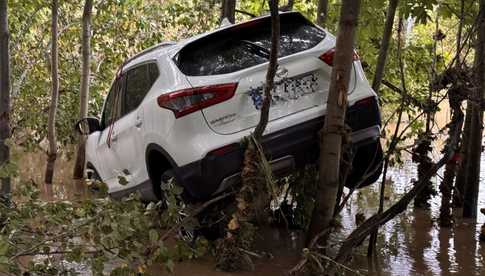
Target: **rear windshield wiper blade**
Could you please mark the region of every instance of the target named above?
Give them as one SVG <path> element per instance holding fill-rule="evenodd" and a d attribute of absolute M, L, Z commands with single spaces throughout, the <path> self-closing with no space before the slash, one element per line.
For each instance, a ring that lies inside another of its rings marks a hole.
<path fill-rule="evenodd" d="M 264 59 L 269 59 L 270 55 L 270 51 L 267 49 L 253 42 L 246 40 L 242 40 L 238 41 L 240 42 L 252 53 L 261 57 L 266 58 Z"/>

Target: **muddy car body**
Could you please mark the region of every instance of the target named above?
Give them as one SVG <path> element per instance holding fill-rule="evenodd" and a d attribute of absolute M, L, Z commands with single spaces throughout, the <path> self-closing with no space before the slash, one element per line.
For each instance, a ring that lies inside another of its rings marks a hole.
<path fill-rule="evenodd" d="M 135 56 L 123 64 L 113 83 L 104 105 L 100 122 L 90 119 L 91 128 L 86 145 L 87 168 L 108 185 L 110 194 L 120 196 L 139 190 L 146 200 L 161 196 L 160 186 L 166 182 L 167 176 L 173 176 L 191 198 L 203 200 L 221 192 L 238 181 L 243 155 L 241 140 L 251 134 L 259 119 L 263 88 L 268 64 L 268 50 L 270 46 L 270 16 L 263 16 L 240 24 L 230 25 L 180 42 L 159 44 Z M 294 169 L 318 161 L 318 133 L 323 125 L 335 44 L 335 37 L 313 24 L 296 12 L 281 13 L 281 47 L 268 125 L 264 134 L 263 145 L 276 175 L 284 175 Z M 366 185 L 378 178 L 381 153 L 379 141 L 380 119 L 377 97 L 369 85 L 358 58 L 355 53 L 348 94 L 347 124 L 352 128 L 351 137 L 355 154 L 352 173 L 347 181 L 347 186 Z"/>

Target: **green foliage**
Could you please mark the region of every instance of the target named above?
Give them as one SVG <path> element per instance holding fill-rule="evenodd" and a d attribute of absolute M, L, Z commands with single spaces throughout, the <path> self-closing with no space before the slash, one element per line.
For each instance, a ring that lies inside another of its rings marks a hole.
<path fill-rule="evenodd" d="M 91 79 L 89 109 L 90 115 L 98 116 L 104 99 L 115 73 L 124 60 L 140 51 L 163 41 L 178 40 L 215 28 L 218 17 L 218 9 L 214 1 L 191 0 L 187 1 L 169 0 L 165 1 L 153 0 L 108 0 L 106 1 L 95 1 L 92 20 L 92 38 Z M 9 2 L 9 23 L 12 37 L 11 41 L 12 79 L 12 124 L 18 143 L 29 148 L 36 147 L 46 136 L 47 113 L 50 97 L 49 53 L 50 49 L 50 1 L 43 0 L 31 1 L 14 0 Z M 63 145 L 75 142 L 75 134 L 72 127 L 78 119 L 81 60 L 80 47 L 83 1 L 66 0 L 61 2 L 59 27 L 60 79 L 60 96 L 57 120 L 58 140 Z"/>
<path fill-rule="evenodd" d="M 88 265 L 91 271 L 97 275 L 110 270 L 112 275 L 123 275 L 141 272 L 145 275 L 148 267 L 155 263 L 163 263 L 168 271 L 173 271 L 173 260 L 194 259 L 207 253 L 208 244 L 206 240 L 200 239 L 192 246 L 178 240 L 170 248 L 166 245 L 163 233 L 178 220 L 172 212 L 160 212 L 163 205 L 168 205 L 179 214 L 183 213 L 184 206 L 174 200 L 177 195 L 171 194 L 172 199 L 163 204 L 162 202 L 145 205 L 134 195 L 119 201 L 103 198 L 89 199 L 75 202 L 67 201 L 47 202 L 41 199 L 39 191 L 32 185 L 24 184 L 14 196 L 19 199 L 16 203 L 1 202 L 0 207 L 0 273 L 20 274 L 27 271 L 44 275 L 54 275 L 79 272 L 75 269 L 81 265 Z M 27 268 L 21 265 L 21 257 L 31 257 Z"/>

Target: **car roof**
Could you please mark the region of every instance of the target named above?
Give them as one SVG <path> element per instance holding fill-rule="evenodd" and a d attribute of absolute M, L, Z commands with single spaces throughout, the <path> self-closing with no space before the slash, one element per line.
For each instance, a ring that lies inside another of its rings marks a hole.
<path fill-rule="evenodd" d="M 171 55 L 175 55 L 176 53 L 187 45 L 204 37 L 223 30 L 246 24 L 250 22 L 257 21 L 271 16 L 270 14 L 266 14 L 258 17 L 253 18 L 249 20 L 234 24 L 230 24 L 219 27 L 213 30 L 184 39 L 177 42 L 169 41 L 160 43 L 149 48 L 139 53 L 125 61 L 120 69 L 124 72 L 128 69 L 138 64 L 143 63 L 149 60 L 157 59 L 162 55 L 167 54 Z M 300 13 L 296 11 L 291 11 L 281 12 L 280 10 L 280 14 L 283 14 Z"/>

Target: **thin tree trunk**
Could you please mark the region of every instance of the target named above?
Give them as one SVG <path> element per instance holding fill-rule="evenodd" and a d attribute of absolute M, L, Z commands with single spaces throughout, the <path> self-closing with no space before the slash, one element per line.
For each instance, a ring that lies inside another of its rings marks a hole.
<path fill-rule="evenodd" d="M 467 147 L 464 145 L 468 145 L 471 120 L 471 103 L 467 102 L 466 114 L 463 133 L 462 134 L 462 140 L 459 151 L 461 158 L 461 162 L 457 165 L 458 169 L 456 174 L 455 187 L 453 194 L 452 207 L 462 207 L 463 203 L 464 183 L 466 179 L 466 167 L 467 157 L 466 159 Z M 465 13 L 464 12 L 465 0 L 461 0 L 460 5 L 460 9 L 459 28 L 458 26 L 456 45 L 457 53 L 456 57 L 457 63 L 457 67 L 461 68 L 461 44 Z"/>
<path fill-rule="evenodd" d="M 221 15 L 221 21 L 225 18 L 227 18 L 229 21 L 230 22 L 234 24 L 235 22 L 235 16 L 236 4 L 236 0 L 223 0 L 222 4 Z"/>
<path fill-rule="evenodd" d="M 8 17 L 8 13 L 7 8 L 8 4 L 8 0 L 0 0 L 0 166 L 4 165 L 7 162 L 9 162 L 9 148 L 6 141 L 10 136 L 10 128 L 9 124 L 10 110 L 10 78 L 9 51 L 9 40 Z M 11 193 L 10 178 L 3 178 L 1 181 L 0 195 L 5 196 Z"/>
<path fill-rule="evenodd" d="M 399 0 L 389 0 L 389 2 L 385 24 L 381 43 L 380 45 L 375 74 L 372 86 L 373 90 L 377 93 L 379 93 L 379 90 L 384 73 L 384 72 L 389 44 L 391 38 L 394 21 L 396 11 Z"/>
<path fill-rule="evenodd" d="M 57 35 L 58 27 L 58 0 L 52 0 L 52 18 L 51 33 L 52 37 L 51 54 L 51 77 L 52 81 L 51 100 L 48 121 L 48 132 L 47 136 L 49 143 L 46 171 L 45 172 L 45 184 L 52 184 L 56 159 L 57 157 L 57 146 L 55 125 L 58 100 L 59 83 L 58 74 L 58 33 Z"/>
<path fill-rule="evenodd" d="M 343 0 L 336 44 L 335 63 L 332 71 L 330 88 L 327 103 L 327 114 L 325 118 L 325 125 L 321 131 L 320 150 L 319 179 L 318 191 L 316 197 L 316 206 L 313 212 L 312 218 L 309 230 L 307 242 L 309 242 L 320 232 L 330 225 L 333 215 L 339 186 L 340 166 L 342 151 L 342 140 L 345 133 L 345 127 L 344 123 L 347 104 L 348 83 L 350 78 L 350 73 L 352 62 L 354 40 L 354 36 L 358 22 L 358 18 L 360 7 L 360 0 L 355 1 L 349 0 Z"/>
<path fill-rule="evenodd" d="M 86 0 L 82 19 L 83 23 L 82 38 L 82 62 L 81 75 L 80 98 L 80 119 L 87 117 L 88 111 L 89 90 L 90 76 L 90 50 L 91 28 L 91 19 L 93 0 Z M 75 179 L 80 179 L 84 176 L 85 158 L 85 147 L 86 137 L 82 135 L 79 138 L 79 143 L 77 149 L 77 155 L 73 175 Z"/>
<path fill-rule="evenodd" d="M 261 110 L 260 117 L 258 124 L 255 129 L 254 134 L 255 138 L 260 142 L 264 131 L 267 125 L 269 117 L 269 112 L 271 101 L 271 91 L 274 86 L 274 79 L 278 65 L 277 62 L 280 45 L 280 20 L 278 12 L 278 0 L 270 0 L 271 15 L 272 21 L 271 47 L 270 52 L 268 70 L 266 76 L 266 82 L 264 88 L 264 98 Z"/>
<path fill-rule="evenodd" d="M 462 35 L 464 22 L 465 10 L 464 12 L 465 4 L 465 0 L 461 0 L 460 3 L 460 11 L 459 24 L 457 32 L 456 46 L 457 52 L 456 60 L 458 67 L 461 67 L 461 45 Z"/>
<path fill-rule="evenodd" d="M 260 147 L 263 134 L 268 122 L 271 99 L 271 92 L 274 86 L 274 79 L 277 68 L 278 54 L 280 46 L 280 21 L 278 7 L 278 0 L 270 0 L 271 24 L 271 47 L 269 61 L 264 89 L 264 98 L 260 115 L 260 119 L 253 134 L 247 142 L 247 146 L 245 150 L 241 178 L 242 181 L 240 190 L 236 196 L 237 208 L 227 228 L 228 234 L 219 244 L 216 250 L 216 258 L 217 266 L 223 269 L 229 270 L 236 268 L 240 269 L 244 268 L 251 259 L 244 255 L 242 250 L 249 250 L 252 245 L 254 240 L 249 237 L 244 236 L 244 244 L 241 244 L 241 238 L 236 238 L 242 235 L 254 221 L 261 221 L 262 215 L 267 215 L 267 208 L 270 202 L 270 192 L 267 183 L 262 182 L 265 177 L 257 165 L 262 164 L 264 156 L 261 156 Z"/>
<path fill-rule="evenodd" d="M 317 14 L 317 24 L 322 27 L 325 27 L 325 24 L 328 13 L 328 0 L 320 0 L 318 1 Z"/>
<path fill-rule="evenodd" d="M 476 92 L 476 98 L 479 102 L 476 104 L 472 105 L 471 130 L 470 137 L 470 142 L 468 145 L 467 179 L 465 189 L 464 200 L 463 217 L 472 218 L 476 218 L 477 214 L 478 195 L 480 179 L 480 163 L 482 148 L 483 114 L 482 108 L 481 109 L 485 91 L 485 0 L 480 0 L 480 8 L 478 17 L 478 42 L 476 50 L 477 61 L 476 65 L 477 81 L 479 88 Z"/>
<path fill-rule="evenodd" d="M 396 147 L 400 140 L 398 135 L 400 127 L 402 117 L 406 103 L 407 95 L 407 91 L 405 79 L 404 65 L 402 51 L 402 44 L 404 39 L 402 38 L 403 24 L 402 17 L 400 17 L 398 25 L 398 42 L 397 49 L 401 87 L 402 94 L 401 97 L 401 101 L 396 122 L 396 126 L 385 158 L 382 176 L 382 180 L 380 190 L 379 203 L 378 214 L 382 213 L 384 208 L 385 190 L 387 173 L 389 165 L 390 157 L 394 152 Z M 376 242 L 377 244 L 378 228 L 371 235 L 369 241 L 367 256 L 372 260 L 375 252 Z"/>
<path fill-rule="evenodd" d="M 470 139 L 471 126 L 472 108 L 472 103 L 469 101 L 467 101 L 465 120 L 464 127 L 462 135 L 462 141 L 460 146 L 460 150 L 461 162 L 458 169 L 455 185 L 455 189 L 453 193 L 453 207 L 463 207 L 463 200 L 465 183 L 467 178 L 467 169 L 468 159 L 467 152 Z"/>
<path fill-rule="evenodd" d="M 427 102 L 427 107 L 425 111 L 426 117 L 425 132 L 418 137 L 419 142 L 414 151 L 413 159 L 418 161 L 418 179 L 425 175 L 427 170 L 431 167 L 432 160 L 428 156 L 432 149 L 431 147 L 432 135 L 432 121 L 434 118 L 433 110 L 429 108 L 432 104 L 433 90 L 432 83 L 436 76 L 437 49 L 439 26 L 439 14 L 437 14 L 435 21 L 435 32 L 432 51 L 432 61 L 431 72 Z M 420 208 L 429 208 L 429 201 L 432 196 L 436 195 L 436 191 L 432 185 L 426 185 L 426 188 L 415 197 L 415 207 Z"/>
<path fill-rule="evenodd" d="M 453 183 L 453 180 L 455 176 L 456 168 L 456 164 L 453 159 L 446 164 L 443 179 L 440 185 L 441 199 L 441 203 L 439 221 L 439 225 L 442 227 L 451 227 L 453 220 L 451 213 L 451 199 Z"/>

